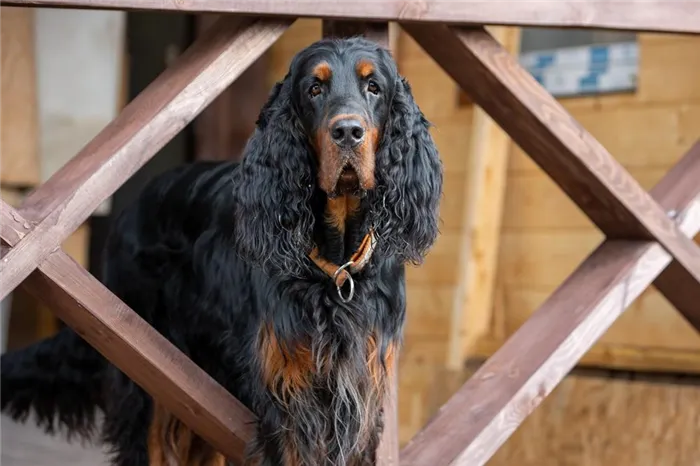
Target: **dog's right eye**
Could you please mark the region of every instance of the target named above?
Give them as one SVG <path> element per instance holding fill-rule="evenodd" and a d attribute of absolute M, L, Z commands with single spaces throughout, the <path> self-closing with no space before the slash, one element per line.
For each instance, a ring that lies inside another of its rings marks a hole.
<path fill-rule="evenodd" d="M 309 89 L 309 93 L 311 97 L 315 97 L 321 94 L 322 90 L 322 86 L 318 83 L 314 83 Z"/>

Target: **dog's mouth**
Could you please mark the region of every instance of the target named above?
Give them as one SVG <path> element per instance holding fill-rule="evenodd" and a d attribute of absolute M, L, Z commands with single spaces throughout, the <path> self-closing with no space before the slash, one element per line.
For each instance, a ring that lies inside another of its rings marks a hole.
<path fill-rule="evenodd" d="M 335 187 L 332 192 L 332 197 L 343 195 L 359 195 L 361 191 L 360 180 L 357 172 L 349 163 L 343 167 L 340 173 Z"/>

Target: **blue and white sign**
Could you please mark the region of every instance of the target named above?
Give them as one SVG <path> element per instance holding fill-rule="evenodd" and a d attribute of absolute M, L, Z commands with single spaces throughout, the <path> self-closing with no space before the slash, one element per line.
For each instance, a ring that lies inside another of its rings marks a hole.
<path fill-rule="evenodd" d="M 610 44 L 600 44 L 588 46 L 559 48 L 552 50 L 528 52 L 520 54 L 519 62 L 553 95 L 560 97 L 587 94 L 629 91 L 636 89 L 638 69 L 638 46 L 636 42 L 622 42 Z"/>

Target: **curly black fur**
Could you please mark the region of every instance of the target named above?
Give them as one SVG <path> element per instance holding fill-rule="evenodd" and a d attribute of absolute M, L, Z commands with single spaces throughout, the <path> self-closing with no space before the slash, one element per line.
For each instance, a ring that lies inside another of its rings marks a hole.
<path fill-rule="evenodd" d="M 106 248 L 104 283 L 120 298 L 260 417 L 257 435 L 248 449 L 250 465 L 372 465 L 382 426 L 382 406 L 385 376 L 394 352 L 398 352 L 405 315 L 404 264 L 421 260 L 438 235 L 438 208 L 442 185 L 441 165 L 425 119 L 387 51 L 363 39 L 321 40 L 296 55 L 284 80 L 274 87 L 240 163 L 198 163 L 167 172 L 150 182 L 134 205 L 121 213 L 114 226 Z M 85 437 L 91 435 L 97 408 L 105 410 L 104 440 L 113 447 L 115 465 L 144 466 L 149 464 L 149 431 L 156 407 L 150 396 L 68 329 L 32 347 L 2 355 L 2 410 L 21 420 L 34 408 L 41 425 L 52 431 L 57 424 Z M 374 187 L 359 194 L 359 209 L 348 217 L 342 232 L 324 220 L 330 194 L 318 187 L 319 148 L 314 143 L 321 112 L 352 101 L 381 135 L 374 156 Z M 355 296 L 347 305 L 338 299 L 334 282 L 308 258 L 315 245 L 324 257 L 338 265 L 347 261 L 371 226 L 379 242 L 370 263 L 354 276 Z M 334 79 L 345 73 L 345 82 L 327 87 L 327 95 L 312 102 L 305 91 L 311 69 L 321 59 L 333 64 Z M 382 92 L 373 97 L 364 92 L 364 76 L 355 80 L 350 72 L 359 58 L 370 60 Z M 372 365 L 375 355 L 379 370 Z"/>

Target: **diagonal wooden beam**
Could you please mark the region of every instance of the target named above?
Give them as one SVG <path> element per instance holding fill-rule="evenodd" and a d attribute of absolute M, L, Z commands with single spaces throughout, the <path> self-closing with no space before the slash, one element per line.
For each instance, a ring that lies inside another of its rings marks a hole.
<path fill-rule="evenodd" d="M 22 215 L 37 226 L 0 261 L 0 274 L 3 278 L 0 288 L 1 300 L 34 270 L 45 256 L 57 248 L 108 197 L 188 123 L 282 35 L 291 22 L 290 20 L 265 20 L 224 16 L 170 67 L 125 108 L 123 112 L 41 187 L 28 196 L 22 208 Z"/>
<path fill-rule="evenodd" d="M 605 331 L 672 261 L 672 257 L 656 242 L 606 239 L 554 293 L 458 391 L 440 410 L 432 420 L 401 452 L 401 466 L 448 465 L 481 466 L 488 460 L 530 413 L 534 410 Z M 700 230 L 700 182 L 685 173 L 697 173 L 700 168 L 700 151 L 697 144 L 654 190 L 658 202 L 677 211 L 676 221 L 684 235 L 693 236 Z"/>
<path fill-rule="evenodd" d="M 674 305 L 694 328 L 700 331 L 700 289 L 689 282 L 688 275 L 684 273 L 683 266 L 674 260 L 654 282 L 655 287 L 665 296 L 668 301 Z M 673 212 L 674 206 L 686 203 L 692 194 L 673 182 L 671 178 L 667 177 L 650 191 L 653 197 L 660 200 L 660 204 L 665 211 Z M 693 157 L 684 157 L 675 168 L 682 171 L 690 180 L 697 180 L 700 185 L 700 164 L 693 164 Z M 690 153 L 695 154 L 695 158 L 700 158 L 700 140 L 691 148 Z M 674 211 L 673 216 L 678 215 Z"/>
<path fill-rule="evenodd" d="M 376 21 L 398 21 L 435 22 L 457 24 L 483 24 L 525 26 L 598 28 L 644 31 L 659 31 L 700 33 L 700 8 L 695 0 L 664 1 L 660 0 L 560 0 L 556 1 L 538 0 L 357 0 L 294 0 L 114 0 L 2 0 L 0 4 L 7 5 L 61 8 L 71 7 L 101 9 L 136 10 L 153 10 L 187 12 L 212 12 L 303 17 L 320 17 L 336 19 L 368 19 Z"/>
<path fill-rule="evenodd" d="M 253 435 L 255 418 L 250 411 L 159 333 L 64 252 L 60 249 L 49 254 L 39 267 L 24 283 L 28 291 L 49 306 L 58 316 L 115 365 L 215 448 L 239 464 L 243 460 L 246 443 Z M 18 211 L 0 201 L 0 229 L 3 240 L 12 247 L 31 231 L 31 227 Z"/>
<path fill-rule="evenodd" d="M 683 234 L 668 215 L 640 185 L 598 141 L 576 122 L 572 116 L 483 28 L 461 29 L 440 25 L 402 24 L 402 26 L 452 77 L 568 195 L 609 238 L 651 240 L 658 241 L 673 257 L 680 267 L 674 267 L 684 285 L 695 289 L 694 293 L 700 294 L 700 250 L 687 235 Z"/>

